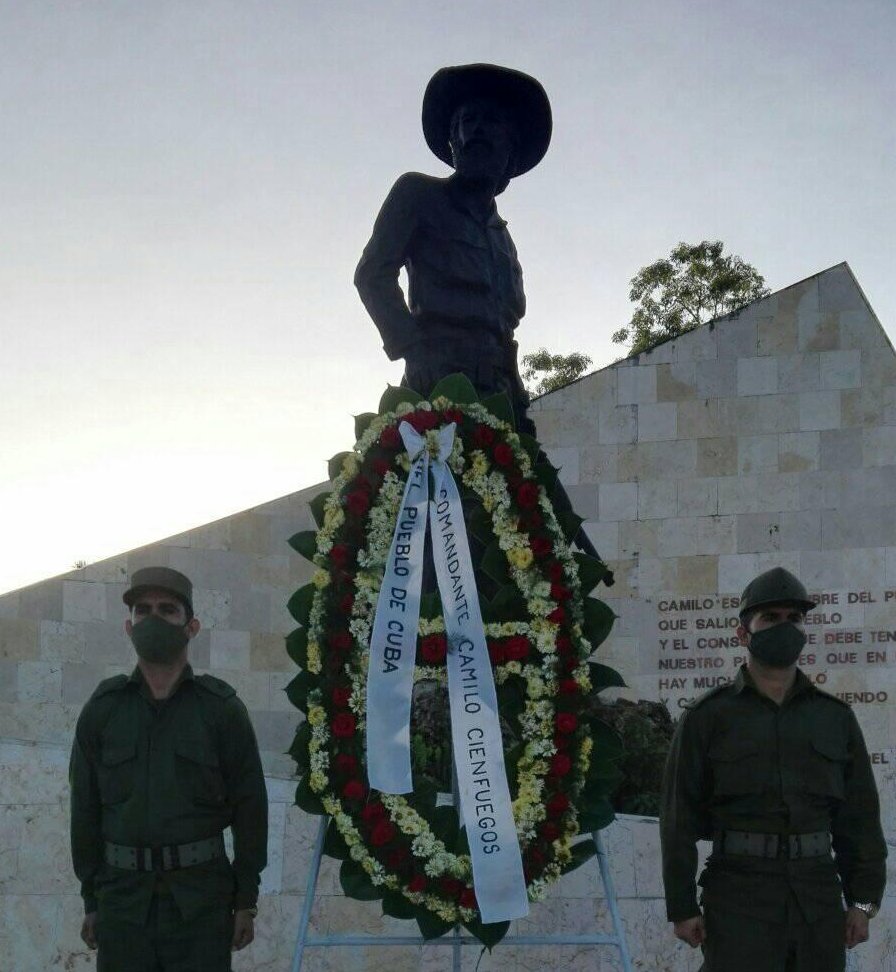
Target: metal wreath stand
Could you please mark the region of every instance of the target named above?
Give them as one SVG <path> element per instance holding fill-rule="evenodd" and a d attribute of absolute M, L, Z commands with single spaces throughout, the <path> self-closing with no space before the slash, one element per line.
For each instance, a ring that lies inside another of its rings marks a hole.
<path fill-rule="evenodd" d="M 423 945 L 450 946 L 452 950 L 452 972 L 461 972 L 461 951 L 464 946 L 482 946 L 481 942 L 473 936 L 461 934 L 457 925 L 452 934 L 425 941 L 420 935 L 396 936 L 354 935 L 350 934 L 320 935 L 308 935 L 308 928 L 316 891 L 326 831 L 330 821 L 329 816 L 322 816 L 318 829 L 291 968 L 291 972 L 301 972 L 306 947 L 317 947 Z M 599 831 L 591 833 L 596 849 L 596 856 L 612 921 L 613 934 L 598 933 L 583 935 L 523 935 L 504 940 L 513 945 L 608 945 L 619 949 L 623 972 L 632 972 L 631 960 L 619 912 L 614 882 L 610 871 L 607 852 Z"/>

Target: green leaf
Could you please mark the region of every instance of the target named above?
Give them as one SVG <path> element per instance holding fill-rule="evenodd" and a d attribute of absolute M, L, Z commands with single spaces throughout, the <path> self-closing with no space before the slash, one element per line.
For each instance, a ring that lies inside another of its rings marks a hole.
<path fill-rule="evenodd" d="M 401 403 L 407 403 L 411 405 L 415 405 L 424 400 L 423 396 L 412 389 L 408 387 L 398 387 L 389 385 L 383 394 L 379 403 L 378 409 L 378 413 L 382 415 L 388 412 L 395 412 Z"/>
<path fill-rule="evenodd" d="M 573 556 L 577 564 L 579 577 L 583 595 L 589 594 L 599 582 L 605 579 L 609 571 L 605 564 L 596 558 L 580 552 L 575 552 Z"/>
<path fill-rule="evenodd" d="M 296 763 L 299 776 L 306 773 L 310 764 L 309 748 L 312 734 L 310 725 L 306 722 L 302 722 L 295 734 L 293 741 L 287 754 L 291 756 Z"/>
<path fill-rule="evenodd" d="M 495 539 L 491 515 L 485 511 L 480 503 L 471 509 L 468 514 L 468 528 L 471 534 L 484 545 L 487 546 Z"/>
<path fill-rule="evenodd" d="M 356 440 L 360 440 L 372 421 L 378 416 L 374 413 L 360 413 L 354 417 L 354 428 Z"/>
<path fill-rule="evenodd" d="M 463 374 L 451 374 L 440 380 L 432 390 L 428 399 L 432 401 L 440 397 L 444 397 L 454 404 L 469 404 L 479 402 L 479 396 L 470 380 Z"/>
<path fill-rule="evenodd" d="M 327 491 L 317 494 L 308 504 L 311 511 L 315 521 L 320 528 L 323 525 L 324 517 L 324 508 L 328 498 L 331 494 L 331 491 Z"/>
<path fill-rule="evenodd" d="M 506 584 L 499 589 L 489 603 L 489 608 L 493 621 L 498 622 L 513 621 L 527 616 L 527 606 L 525 600 L 514 585 Z"/>
<path fill-rule="evenodd" d="M 487 575 L 500 585 L 507 585 L 511 579 L 506 554 L 501 548 L 499 542 L 495 539 L 486 549 L 482 557 L 481 566 Z"/>
<path fill-rule="evenodd" d="M 416 918 L 420 932 L 425 941 L 431 940 L 440 937 L 450 931 L 454 926 L 452 922 L 444 921 L 424 907 L 417 908 Z"/>
<path fill-rule="evenodd" d="M 302 712 L 307 712 L 307 697 L 309 692 L 318 686 L 318 678 L 307 671 L 303 670 L 287 685 L 286 690 L 287 695 L 291 703 Z"/>
<path fill-rule="evenodd" d="M 509 928 L 510 922 L 500 922 L 488 924 L 484 924 L 478 919 L 473 921 L 463 923 L 463 927 L 465 928 L 485 946 L 490 952 L 505 936 Z"/>
<path fill-rule="evenodd" d="M 326 832 L 323 848 L 324 853 L 338 860 L 348 860 L 350 856 L 349 849 L 337 827 L 334 821 L 330 819 Z"/>
<path fill-rule="evenodd" d="M 568 543 L 572 543 L 578 533 L 584 518 L 576 514 L 571 510 L 557 512 L 557 518 L 558 522 Z"/>
<path fill-rule="evenodd" d="M 416 917 L 418 909 L 400 892 L 391 890 L 384 893 L 382 905 L 383 913 L 388 916 L 399 919 L 412 919 Z"/>
<path fill-rule="evenodd" d="M 333 456 L 328 463 L 328 479 L 333 480 L 342 472 L 343 462 L 345 458 L 353 453 L 349 451 L 343 451 Z"/>
<path fill-rule="evenodd" d="M 385 890 L 374 885 L 367 874 L 360 865 L 349 859 L 344 860 L 340 868 L 340 883 L 345 895 L 360 900 L 372 901 L 382 899 Z"/>
<path fill-rule="evenodd" d="M 317 550 L 316 531 L 311 530 L 307 531 L 301 531 L 293 535 L 288 541 L 290 546 L 298 553 L 307 560 L 312 561 Z"/>
<path fill-rule="evenodd" d="M 608 666 L 601 664 L 591 662 L 589 666 L 590 679 L 592 684 L 592 689 L 595 694 L 607 688 L 616 687 L 623 688 L 627 686 L 620 674 L 614 669 Z"/>
<path fill-rule="evenodd" d="M 442 605 L 440 596 L 436 591 L 422 594 L 421 598 L 420 617 L 429 620 L 437 618 L 442 615 Z"/>
<path fill-rule="evenodd" d="M 290 598 L 287 604 L 288 609 L 292 616 L 299 624 L 307 625 L 310 615 L 312 604 L 316 589 L 313 584 L 309 583 L 296 591 Z"/>
<path fill-rule="evenodd" d="M 537 480 L 544 489 L 549 497 L 552 495 L 558 479 L 559 469 L 548 462 L 543 462 L 536 465 L 534 470 Z"/>
<path fill-rule="evenodd" d="M 526 682 L 519 676 L 509 676 L 503 684 L 496 686 L 499 703 L 499 711 L 501 718 L 511 722 L 517 722 L 525 708 L 526 700 Z"/>
<path fill-rule="evenodd" d="M 459 828 L 458 812 L 453 806 L 442 806 L 436 808 L 430 815 L 431 828 L 436 837 L 449 847 L 456 841 Z"/>
<path fill-rule="evenodd" d="M 533 465 L 536 465 L 541 448 L 537 440 L 532 436 L 526 433 L 519 433 L 520 444 L 528 454 Z"/>
<path fill-rule="evenodd" d="M 590 734 L 593 740 L 595 753 L 601 752 L 611 757 L 621 755 L 623 751 L 623 745 L 619 735 L 616 731 L 604 722 L 598 719 L 592 719 L 588 722 Z"/>
<path fill-rule="evenodd" d="M 579 827 L 581 833 L 587 833 L 605 829 L 615 818 L 615 812 L 609 800 L 605 798 L 599 802 L 590 806 L 579 813 Z"/>
<path fill-rule="evenodd" d="M 320 815 L 324 813 L 324 809 L 320 798 L 310 788 L 308 775 L 306 774 L 300 781 L 297 787 L 295 802 L 301 809 L 308 813 Z"/>
<path fill-rule="evenodd" d="M 596 846 L 593 839 L 590 837 L 573 845 L 571 849 L 572 860 L 563 870 L 564 874 L 571 872 L 579 867 L 596 855 Z"/>
<path fill-rule="evenodd" d="M 296 629 L 287 636 L 285 640 L 287 653 L 297 666 L 303 669 L 307 667 L 307 651 L 308 633 L 306 628 L 302 627 Z"/>
<path fill-rule="evenodd" d="M 498 393 L 482 399 L 482 405 L 494 416 L 501 421 L 507 423 L 512 429 L 516 430 L 516 419 L 510 399 L 505 393 Z"/>
<path fill-rule="evenodd" d="M 603 602 L 594 598 L 588 597 L 584 599 L 584 630 L 585 636 L 595 650 L 604 641 L 609 634 L 616 616 L 614 612 Z"/>

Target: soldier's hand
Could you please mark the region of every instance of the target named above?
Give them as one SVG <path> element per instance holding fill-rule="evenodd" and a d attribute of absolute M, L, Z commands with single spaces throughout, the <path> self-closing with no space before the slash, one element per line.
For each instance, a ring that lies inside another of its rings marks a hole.
<path fill-rule="evenodd" d="M 674 923 L 674 932 L 677 938 L 685 942 L 693 948 L 696 948 L 704 942 L 706 937 L 704 920 L 702 915 L 698 915 L 688 919 Z"/>
<path fill-rule="evenodd" d="M 860 943 L 867 941 L 869 937 L 869 918 L 867 914 L 859 909 L 851 907 L 846 911 L 845 941 L 846 947 L 849 949 Z"/>
<path fill-rule="evenodd" d="M 80 936 L 89 949 L 97 949 L 96 932 L 96 926 L 97 912 L 94 911 L 85 915 L 82 924 Z"/>
<path fill-rule="evenodd" d="M 239 951 L 251 943 L 254 939 L 254 918 L 251 910 L 244 909 L 242 910 L 237 910 L 234 915 L 234 931 L 232 943 L 232 950 Z"/>

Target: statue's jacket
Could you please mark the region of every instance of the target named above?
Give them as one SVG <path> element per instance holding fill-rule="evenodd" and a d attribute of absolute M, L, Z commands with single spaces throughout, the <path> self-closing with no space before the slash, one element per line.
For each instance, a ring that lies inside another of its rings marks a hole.
<path fill-rule="evenodd" d="M 697 842 L 728 830 L 784 835 L 830 832 L 834 855 L 788 859 L 712 854 L 700 880 L 705 896 L 728 910 L 747 913 L 761 920 L 781 921 L 789 895 L 794 894 L 807 922 L 842 912 L 842 900 L 879 903 L 884 890 L 886 847 L 881 827 L 878 794 L 861 729 L 849 705 L 815 687 L 799 669 L 793 688 L 780 706 L 757 690 L 744 665 L 732 682 L 704 694 L 686 709 L 676 729 L 666 767 L 660 829 L 668 920 L 682 921 L 699 913 L 696 888 Z"/>
<path fill-rule="evenodd" d="M 444 179 L 409 172 L 398 179 L 383 204 L 356 271 L 355 282 L 363 302 L 379 330 L 388 356 L 393 359 L 404 356 L 408 348 L 421 338 L 450 340 L 468 328 L 471 334 L 490 335 L 499 343 L 508 342 L 525 311 L 522 271 L 505 221 L 499 216 L 495 207 L 483 222 L 466 207 L 456 176 Z M 397 279 L 403 266 L 408 272 L 408 298 L 406 303 Z"/>
<path fill-rule="evenodd" d="M 267 796 L 257 744 L 247 710 L 230 685 L 210 675 L 195 676 L 188 665 L 173 693 L 163 703 L 153 699 L 139 670 L 102 681 L 86 704 L 78 720 L 70 763 L 72 852 L 75 871 L 81 882 L 86 913 L 100 908 L 128 921 L 144 922 L 153 893 L 163 884 L 170 891 L 185 920 L 225 900 L 242 909 L 256 904 L 260 873 L 266 864 Z M 225 857 L 160 874 L 115 868 L 104 862 L 105 841 L 130 847 L 156 847 L 185 844 L 219 835 L 230 825 L 235 840 L 233 865 Z"/>

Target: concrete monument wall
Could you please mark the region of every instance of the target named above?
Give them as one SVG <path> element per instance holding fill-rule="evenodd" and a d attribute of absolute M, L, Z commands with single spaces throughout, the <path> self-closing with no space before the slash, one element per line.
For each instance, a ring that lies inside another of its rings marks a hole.
<path fill-rule="evenodd" d="M 638 357 L 617 363 L 533 404 L 533 416 L 596 546 L 616 572 L 616 586 L 601 592 L 621 617 L 601 656 L 625 673 L 631 697 L 664 698 L 672 709 L 731 672 L 744 651 L 734 643 L 730 620 L 743 583 L 763 567 L 782 562 L 822 596 L 804 662 L 814 680 L 853 701 L 875 759 L 889 839 L 896 832 L 892 699 L 896 666 L 896 357 L 847 267 L 841 265 Z M 146 564 L 170 565 L 192 577 L 203 631 L 190 647 L 193 665 L 232 682 L 248 706 L 261 746 L 271 801 L 269 866 L 263 877 L 257 942 L 234 958 L 234 969 L 273 972 L 289 968 L 317 821 L 293 807 L 292 761 L 285 756 L 299 717 L 282 691 L 295 672 L 282 643 L 293 624 L 284 606 L 289 595 L 310 577 L 309 565 L 285 543 L 290 535 L 313 525 L 307 504 L 316 487 L 0 598 L 0 968 L 24 972 L 93 969 L 95 961 L 78 939 L 81 905 L 68 854 L 67 759 L 77 714 L 99 679 L 132 669 L 134 654 L 123 632 L 122 594 L 129 571 Z M 606 833 L 636 969 L 687 972 L 700 966 L 699 955 L 674 940 L 664 919 L 656 823 L 625 817 Z M 567 877 L 515 932 L 587 932 L 609 927 L 596 868 L 590 865 Z M 437 945 L 420 948 L 365 947 L 308 951 L 305 969 L 412 971 L 446 969 L 449 953 Z M 381 917 L 379 906 L 342 898 L 336 869 L 325 862 L 312 919 L 313 930 L 407 935 L 413 926 Z M 478 968 L 550 969 L 561 960 L 572 969 L 618 970 L 615 950 L 584 947 L 514 949 L 509 939 Z M 896 909 L 892 896 L 872 926 L 873 941 L 855 954 L 856 970 L 896 970 L 896 951 L 889 934 Z M 463 969 L 475 968 L 479 950 L 467 948 Z"/>

